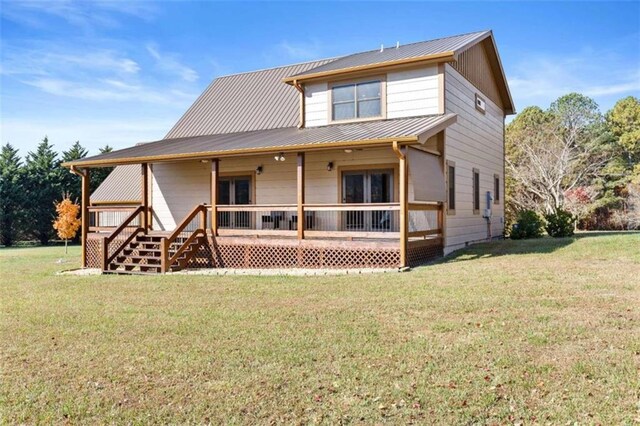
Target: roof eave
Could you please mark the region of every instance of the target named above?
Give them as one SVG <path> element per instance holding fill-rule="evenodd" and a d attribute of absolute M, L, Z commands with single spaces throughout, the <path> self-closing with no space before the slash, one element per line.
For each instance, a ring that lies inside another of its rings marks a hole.
<path fill-rule="evenodd" d="M 120 165 L 163 162 L 194 160 L 201 160 L 215 158 L 252 155 L 269 154 L 284 152 L 314 151 L 319 150 L 336 149 L 355 146 L 362 147 L 369 147 L 389 144 L 395 141 L 402 144 L 412 144 L 419 143 L 419 136 L 413 136 L 391 137 L 376 139 L 368 139 L 337 141 L 324 143 L 277 146 L 261 148 L 246 148 L 234 150 L 212 151 L 178 154 L 169 154 L 134 157 L 116 159 L 75 161 L 62 163 L 62 167 L 79 167 L 83 168 L 100 167 L 111 167 Z"/>
<path fill-rule="evenodd" d="M 287 77 L 282 80 L 284 83 L 293 85 L 296 82 L 308 82 L 313 80 L 328 79 L 358 72 L 377 71 L 383 69 L 416 65 L 420 65 L 434 63 L 448 62 L 457 60 L 457 52 L 451 51 L 446 51 L 435 54 L 383 62 L 363 65 L 339 69 Z"/>

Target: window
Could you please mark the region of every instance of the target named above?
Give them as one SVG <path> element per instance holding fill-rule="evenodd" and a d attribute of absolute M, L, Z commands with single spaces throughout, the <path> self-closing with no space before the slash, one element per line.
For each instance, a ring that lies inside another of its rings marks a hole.
<path fill-rule="evenodd" d="M 494 204 L 499 204 L 500 200 L 500 179 L 498 174 L 494 175 Z"/>
<path fill-rule="evenodd" d="M 449 214 L 455 214 L 456 203 L 455 196 L 455 163 L 451 162 L 452 161 L 447 161 L 447 179 L 448 177 L 447 186 L 447 197 L 448 201 L 447 212 Z"/>
<path fill-rule="evenodd" d="M 382 84 L 380 80 L 370 81 L 333 86 L 331 90 L 332 94 L 332 120 L 335 121 L 378 117 L 382 116 Z"/>
<path fill-rule="evenodd" d="M 473 214 L 479 214 L 480 208 L 480 177 L 478 169 L 473 169 Z"/>

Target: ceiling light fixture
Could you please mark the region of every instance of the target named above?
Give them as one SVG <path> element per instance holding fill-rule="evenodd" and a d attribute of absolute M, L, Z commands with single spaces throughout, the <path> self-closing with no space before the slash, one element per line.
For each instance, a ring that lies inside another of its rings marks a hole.
<path fill-rule="evenodd" d="M 280 153 L 273 157 L 277 161 L 285 161 L 286 159 L 283 152 Z"/>

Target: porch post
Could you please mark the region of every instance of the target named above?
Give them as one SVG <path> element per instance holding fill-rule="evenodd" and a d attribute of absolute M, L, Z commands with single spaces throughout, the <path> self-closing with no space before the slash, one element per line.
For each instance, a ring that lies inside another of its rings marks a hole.
<path fill-rule="evenodd" d="M 305 193 L 305 175 L 304 166 L 305 154 L 301 152 L 297 154 L 297 227 L 297 237 L 299 240 L 304 239 L 305 217 L 304 213 Z"/>
<path fill-rule="evenodd" d="M 142 228 L 147 232 L 150 226 L 149 215 L 149 208 L 148 173 L 148 168 L 147 163 L 141 163 L 141 201 L 143 209 L 142 222 Z"/>
<path fill-rule="evenodd" d="M 212 237 L 218 236 L 217 206 L 218 198 L 218 189 L 219 167 L 219 161 L 217 158 L 211 160 L 210 188 L 211 219 L 211 229 Z"/>
<path fill-rule="evenodd" d="M 400 210 L 400 266 L 404 267 L 408 266 L 407 254 L 408 238 L 408 168 L 406 155 L 399 158 L 399 186 L 400 194 L 399 194 Z"/>
<path fill-rule="evenodd" d="M 82 267 L 87 267 L 87 240 L 89 225 L 89 213 L 88 209 L 90 202 L 90 171 L 88 168 L 83 170 L 81 177 L 81 263 Z M 96 218 L 98 215 L 96 212 Z"/>

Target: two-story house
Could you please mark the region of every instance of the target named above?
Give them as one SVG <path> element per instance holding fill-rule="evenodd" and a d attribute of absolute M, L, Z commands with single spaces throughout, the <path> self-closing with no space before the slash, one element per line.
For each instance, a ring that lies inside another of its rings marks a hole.
<path fill-rule="evenodd" d="M 82 214 L 83 265 L 111 272 L 164 272 L 188 267 L 283 268 L 331 268 L 400 267 L 415 265 L 474 242 L 503 235 L 504 189 L 504 118 L 515 111 L 491 30 L 404 45 L 397 45 L 335 58 L 216 78 L 163 139 L 65 164 L 83 178 Z M 90 199 L 87 185 L 92 168 L 118 166 Z"/>

